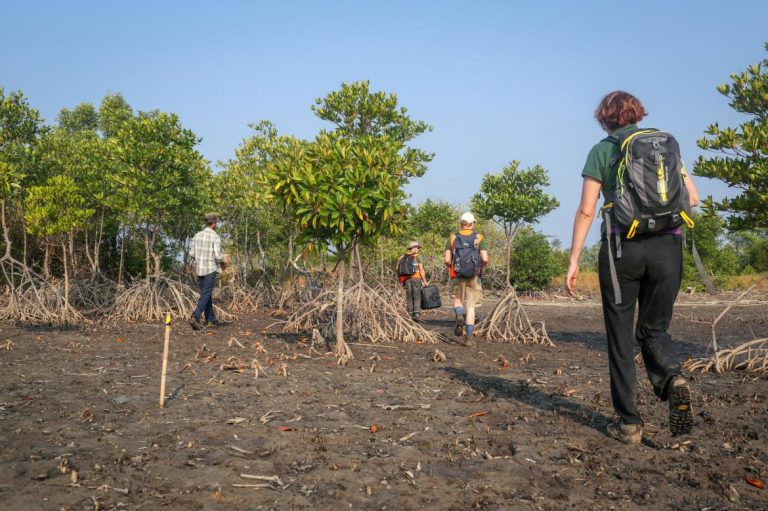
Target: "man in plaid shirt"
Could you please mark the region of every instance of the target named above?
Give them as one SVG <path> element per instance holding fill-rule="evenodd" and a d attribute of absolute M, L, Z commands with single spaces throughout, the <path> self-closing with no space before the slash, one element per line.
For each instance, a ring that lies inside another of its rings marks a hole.
<path fill-rule="evenodd" d="M 216 318 L 212 301 L 212 294 L 220 267 L 222 261 L 221 240 L 216 231 L 218 220 L 217 213 L 206 213 L 205 218 L 206 227 L 192 238 L 192 244 L 189 254 L 191 262 L 199 283 L 200 297 L 197 305 L 189 322 L 194 330 L 203 329 L 200 320 L 201 316 L 204 312 L 208 323 L 214 326 L 221 326 L 220 321 Z"/>

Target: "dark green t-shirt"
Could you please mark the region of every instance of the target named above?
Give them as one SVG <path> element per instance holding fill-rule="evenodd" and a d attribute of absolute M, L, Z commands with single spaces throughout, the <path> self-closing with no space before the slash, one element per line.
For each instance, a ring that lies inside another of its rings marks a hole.
<path fill-rule="evenodd" d="M 620 150 L 616 144 L 606 141 L 601 141 L 592 147 L 588 155 L 582 172 L 582 176 L 592 178 L 602 183 L 602 189 L 603 195 L 615 191 L 616 181 L 616 165 L 611 165 L 620 155 Z M 612 136 L 620 137 L 622 133 L 637 129 L 637 125 L 628 125 L 613 132 Z"/>

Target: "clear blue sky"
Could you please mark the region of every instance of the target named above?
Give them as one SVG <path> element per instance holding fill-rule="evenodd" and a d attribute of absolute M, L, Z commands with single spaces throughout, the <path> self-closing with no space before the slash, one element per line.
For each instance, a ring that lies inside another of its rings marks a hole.
<path fill-rule="evenodd" d="M 302 2 L 208 1 L 16 1 L 5 1 L 0 9 L 0 84 L 8 90 L 22 89 L 49 122 L 54 122 L 59 109 L 83 102 L 98 103 L 107 91 L 122 92 L 135 109 L 178 112 L 184 124 L 202 137 L 201 151 L 210 161 L 226 160 L 249 131 L 247 124 L 263 119 L 273 120 L 282 132 L 310 138 L 324 125 L 308 110 L 314 99 L 336 89 L 342 81 L 370 79 L 373 89 L 396 92 L 413 117 L 432 123 L 435 131 L 418 139 L 415 144 L 437 154 L 426 175 L 408 186 L 414 203 L 430 198 L 466 204 L 486 172 L 494 172 L 515 158 L 525 166 L 540 164 L 550 171 L 553 192 L 562 204 L 542 221 L 539 228 L 569 244 L 572 218 L 579 199 L 581 169 L 588 150 L 603 134 L 591 115 L 602 94 L 619 87 L 640 96 L 650 113 L 644 125 L 667 129 L 679 138 L 685 159 L 691 163 L 699 154 L 695 141 L 711 121 L 734 126 L 741 119 L 714 88 L 731 74 L 766 57 L 768 2 L 760 0 L 734 2 L 701 0 L 615 2 L 611 1 L 306 1 Z M 721 184 L 698 180 L 703 193 L 721 197 L 728 192 Z M 588 241 L 597 241 L 598 229 L 594 225 Z"/>

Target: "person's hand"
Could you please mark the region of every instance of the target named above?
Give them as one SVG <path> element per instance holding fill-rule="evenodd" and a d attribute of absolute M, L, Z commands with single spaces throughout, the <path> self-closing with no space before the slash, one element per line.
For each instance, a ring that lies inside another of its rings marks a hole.
<path fill-rule="evenodd" d="M 576 286 L 578 273 L 579 272 L 578 263 L 571 262 L 568 269 L 565 279 L 564 287 L 569 296 L 574 297 L 574 294 Z"/>

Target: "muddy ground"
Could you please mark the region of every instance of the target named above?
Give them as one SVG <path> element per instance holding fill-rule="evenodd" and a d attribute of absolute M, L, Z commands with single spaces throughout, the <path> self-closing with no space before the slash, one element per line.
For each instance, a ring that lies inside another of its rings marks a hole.
<path fill-rule="evenodd" d="M 356 358 L 348 367 L 337 367 L 332 358 L 308 354 L 307 338 L 262 334 L 263 327 L 274 318 L 243 317 L 230 327 L 197 333 L 179 321 L 172 334 L 167 407 L 158 409 L 163 326 L 134 324 L 117 327 L 68 331 L 0 326 L 0 510 L 153 510 L 428 509 L 451 510 L 482 509 L 768 509 L 768 492 L 746 484 L 745 477 L 768 480 L 768 380 L 741 374 L 693 375 L 695 430 L 690 436 L 672 438 L 667 431 L 667 407 L 655 398 L 639 364 L 639 399 L 647 428 L 643 446 L 626 446 L 604 436 L 604 425 L 612 418 L 602 320 L 598 303 L 536 302 L 526 307 L 533 319 L 544 319 L 556 347 L 479 342 L 476 350 L 445 342 L 438 344 L 352 345 Z M 672 332 L 682 357 L 703 355 L 711 337 L 709 322 L 725 305 L 679 304 Z M 719 327 L 721 344 L 768 336 L 768 303 L 752 303 L 734 308 Z M 247 360 L 257 357 L 266 373 L 255 380 L 252 369 L 240 373 L 219 368 L 232 356 Z M 427 326 L 452 335 L 448 308 L 427 315 Z M 431 360 L 436 347 L 448 357 L 443 363 Z M 278 476 L 270 482 L 240 475 Z M 499 354 L 510 360 L 510 368 L 500 368 Z"/>

